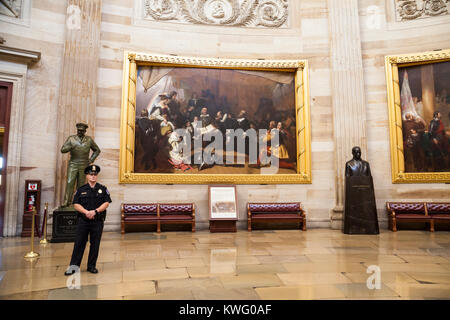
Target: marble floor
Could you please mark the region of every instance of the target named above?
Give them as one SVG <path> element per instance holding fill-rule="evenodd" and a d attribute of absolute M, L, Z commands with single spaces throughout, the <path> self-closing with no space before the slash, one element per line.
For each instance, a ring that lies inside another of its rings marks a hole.
<path fill-rule="evenodd" d="M 87 249 L 80 272 L 70 277 L 64 276 L 73 246 L 72 242 L 42 245 L 36 240 L 36 251 L 40 253 L 40 259 L 26 260 L 22 257 L 29 249 L 29 238 L 0 238 L 0 299 L 124 299 L 211 300 L 218 299 L 233 300 L 284 299 L 450 299 L 450 231 L 435 232 L 402 230 L 396 233 L 384 230 L 378 235 L 344 235 L 339 230 L 321 229 L 311 229 L 305 232 L 297 230 L 270 230 L 249 232 L 241 230 L 236 233 L 211 233 L 204 231 L 195 232 L 129 233 L 123 235 L 113 232 L 105 232 L 102 239 L 98 264 L 99 274 L 91 274 L 86 271 Z M 377 274 L 369 270 L 381 270 L 378 289 L 375 280 Z"/>

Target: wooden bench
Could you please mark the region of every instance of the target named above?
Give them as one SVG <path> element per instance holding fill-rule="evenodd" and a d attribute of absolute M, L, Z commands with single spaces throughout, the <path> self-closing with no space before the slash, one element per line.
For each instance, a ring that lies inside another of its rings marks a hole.
<path fill-rule="evenodd" d="M 426 208 L 428 215 L 432 218 L 431 222 L 430 231 L 432 232 L 434 231 L 434 227 L 436 223 L 449 222 L 450 220 L 450 202 L 443 203 L 433 202 L 431 203 L 426 203 Z"/>
<path fill-rule="evenodd" d="M 431 224 L 431 219 L 428 215 L 426 211 L 426 207 L 424 202 L 387 202 L 386 206 L 388 214 L 388 219 L 389 229 L 396 233 L 397 229 L 397 224 L 399 221 L 416 222 L 427 222 Z"/>
<path fill-rule="evenodd" d="M 302 208 L 300 202 L 294 202 L 290 203 L 248 203 L 247 207 L 248 219 L 248 231 L 252 231 L 252 223 L 271 222 L 296 222 L 301 226 L 303 231 L 306 231 L 306 214 Z"/>
<path fill-rule="evenodd" d="M 388 214 L 389 229 L 395 232 L 398 230 L 397 224 L 401 221 L 412 222 L 422 222 L 430 224 L 430 232 L 434 232 L 435 223 L 438 223 L 446 221 L 450 221 L 450 203 L 428 202 L 386 202 L 386 206 Z"/>
<path fill-rule="evenodd" d="M 121 233 L 124 234 L 126 225 L 156 224 L 158 233 L 161 233 L 161 224 L 190 224 L 191 226 L 192 232 L 195 232 L 195 207 L 193 203 L 168 203 L 160 204 L 156 203 L 146 204 L 129 204 L 121 203 Z"/>

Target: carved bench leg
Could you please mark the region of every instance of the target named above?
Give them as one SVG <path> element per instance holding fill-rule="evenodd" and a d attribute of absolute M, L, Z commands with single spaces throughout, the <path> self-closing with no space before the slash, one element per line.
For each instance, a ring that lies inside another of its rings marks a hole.
<path fill-rule="evenodd" d="M 252 232 L 250 231 L 252 231 L 251 219 L 248 219 L 248 231 Z"/>
<path fill-rule="evenodd" d="M 302 222 L 303 226 L 302 224 L 302 230 L 305 231 L 306 231 L 306 219 L 303 219 Z"/>
<path fill-rule="evenodd" d="M 123 220 L 121 223 L 121 234 L 124 234 L 125 232 L 125 225 Z"/>
<path fill-rule="evenodd" d="M 160 221 L 157 221 L 157 233 L 160 233 L 161 231 L 161 226 Z"/>
<path fill-rule="evenodd" d="M 434 219 L 431 219 L 430 222 L 430 232 L 434 232 L 435 230 L 434 226 L 435 228 L 435 223 Z"/>
<path fill-rule="evenodd" d="M 195 221 L 193 221 L 192 224 L 192 232 L 195 232 Z"/>
<path fill-rule="evenodd" d="M 397 227 L 396 218 L 392 218 L 392 230 L 393 232 L 397 232 Z"/>

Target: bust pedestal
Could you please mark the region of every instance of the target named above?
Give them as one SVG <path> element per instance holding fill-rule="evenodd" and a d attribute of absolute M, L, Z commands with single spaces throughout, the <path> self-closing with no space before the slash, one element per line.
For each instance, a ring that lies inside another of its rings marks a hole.
<path fill-rule="evenodd" d="M 379 234 L 379 229 L 372 176 L 346 176 L 345 181 L 345 197 L 344 220 L 344 234 Z"/>

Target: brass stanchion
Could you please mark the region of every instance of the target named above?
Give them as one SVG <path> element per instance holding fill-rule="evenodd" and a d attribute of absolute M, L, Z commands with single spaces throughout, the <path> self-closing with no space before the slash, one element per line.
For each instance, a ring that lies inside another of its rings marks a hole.
<path fill-rule="evenodd" d="M 35 206 L 33 206 L 32 213 L 32 221 L 31 240 L 31 251 L 27 253 L 24 257 L 25 258 L 36 258 L 40 256 L 39 253 L 34 252 L 34 242 L 35 224 L 35 220 L 36 210 Z"/>
<path fill-rule="evenodd" d="M 43 227 L 44 229 L 43 234 L 43 238 L 44 239 L 40 240 L 40 244 L 48 244 L 47 235 L 47 223 L 48 207 L 48 203 L 45 203 L 45 207 Z"/>

